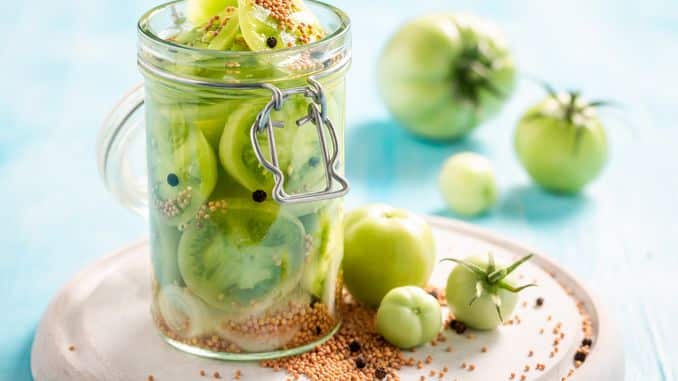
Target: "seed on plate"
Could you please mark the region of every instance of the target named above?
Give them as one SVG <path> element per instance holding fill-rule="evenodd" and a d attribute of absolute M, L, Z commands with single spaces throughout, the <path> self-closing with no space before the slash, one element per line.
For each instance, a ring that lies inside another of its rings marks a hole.
<path fill-rule="evenodd" d="M 381 380 L 385 378 L 387 374 L 386 370 L 382 367 L 378 367 L 375 371 L 375 378 L 378 378 L 376 379 Z"/>
<path fill-rule="evenodd" d="M 584 338 L 582 342 L 582 346 L 586 346 L 591 347 L 593 343 L 592 339 L 588 338 Z"/>
<path fill-rule="evenodd" d="M 574 360 L 575 358 L 575 361 L 583 362 L 586 360 L 587 354 L 585 351 L 579 350 L 578 350 L 575 355 Z"/>
<path fill-rule="evenodd" d="M 455 319 L 450 321 L 450 328 L 460 335 L 464 333 L 465 332 L 467 328 L 465 324 Z"/>
<path fill-rule="evenodd" d="M 539 307 L 543 306 L 544 302 L 544 298 L 542 297 L 538 297 L 536 300 L 536 306 Z"/>
<path fill-rule="evenodd" d="M 355 361 L 356 368 L 361 369 L 365 368 L 366 364 L 364 359 L 362 357 L 358 357 Z"/>

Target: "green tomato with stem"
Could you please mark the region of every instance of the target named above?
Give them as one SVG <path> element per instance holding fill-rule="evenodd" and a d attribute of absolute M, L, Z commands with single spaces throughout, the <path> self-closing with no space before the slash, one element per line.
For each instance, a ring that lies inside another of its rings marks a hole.
<path fill-rule="evenodd" d="M 515 148 L 520 161 L 534 181 L 547 190 L 560 193 L 574 193 L 579 191 L 599 175 L 603 168 L 607 159 L 608 151 L 605 128 L 595 112 L 597 107 L 610 103 L 606 101 L 584 102 L 576 92 L 564 93 L 557 93 L 549 89 L 549 96 L 526 112 L 519 122 L 515 134 Z"/>
<path fill-rule="evenodd" d="M 498 266 L 495 262 L 494 257 L 490 252 L 487 257 L 477 256 L 470 257 L 463 260 L 453 259 L 443 259 L 456 262 L 457 266 L 452 270 L 448 278 L 446 289 L 446 298 L 451 311 L 457 319 L 472 328 L 482 330 L 493 330 L 503 322 L 504 317 L 512 315 L 518 300 L 517 294 L 524 289 L 536 285 L 532 284 L 517 286 L 509 276 L 520 266 L 532 258 L 532 254 L 523 257 L 507 267 Z"/>
<path fill-rule="evenodd" d="M 452 156 L 444 163 L 439 176 L 439 184 L 441 192 L 449 207 L 457 213 L 466 216 L 474 216 L 487 211 L 496 203 L 498 196 L 497 186 L 493 169 L 489 160 L 478 154 L 470 152 L 464 152 Z"/>
<path fill-rule="evenodd" d="M 391 289 L 401 286 L 425 286 L 433 270 L 435 258 L 435 245 L 432 231 L 427 222 L 418 216 L 408 211 L 381 204 L 376 204 L 357 209 L 347 214 L 344 224 L 344 256 L 342 264 L 345 285 L 353 296 L 360 302 L 373 307 L 378 306 L 382 299 Z"/>
<path fill-rule="evenodd" d="M 405 286 L 392 289 L 385 295 L 377 312 L 376 324 L 377 330 L 389 343 L 401 348 L 412 348 L 426 343 L 434 339 L 442 328 L 442 317 L 440 305 L 436 299 L 420 287 L 410 286 Z"/>
<path fill-rule="evenodd" d="M 434 140 L 448 140 L 462 137 L 483 122 L 496 115 L 510 95 L 514 86 L 516 73 L 513 59 L 502 34 L 494 25 L 468 14 L 437 13 L 412 20 L 397 31 L 387 44 L 379 60 L 378 83 L 383 100 L 391 113 L 405 128 L 417 135 Z"/>

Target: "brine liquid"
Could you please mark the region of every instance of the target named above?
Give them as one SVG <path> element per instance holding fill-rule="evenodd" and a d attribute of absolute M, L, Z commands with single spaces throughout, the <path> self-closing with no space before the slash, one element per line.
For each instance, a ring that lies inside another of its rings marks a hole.
<path fill-rule="evenodd" d="M 254 118 L 271 96 L 265 92 L 214 92 L 194 91 L 147 78 L 146 98 L 147 157 L 149 174 L 150 234 L 153 269 L 153 316 L 156 325 L 166 338 L 194 347 L 218 353 L 264 353 L 300 347 L 328 336 L 339 325 L 338 307 L 341 282 L 339 273 L 343 249 L 342 225 L 343 205 L 341 199 L 319 202 L 280 206 L 270 196 L 274 178 L 256 161 L 249 137 Z M 315 125 L 309 124 L 298 127 L 293 123 L 306 114 L 309 100 L 300 96 L 290 98 L 281 111 L 272 113 L 273 119 L 284 121 L 286 127 L 276 130 L 275 137 L 280 166 L 286 177 L 285 187 L 288 193 L 316 191 L 324 188 L 324 164 Z M 324 84 L 332 119 L 343 148 L 344 106 L 344 84 L 342 78 Z M 267 138 L 261 133 L 260 144 L 268 153 Z M 343 172 L 343 155 L 341 151 L 338 168 Z"/>

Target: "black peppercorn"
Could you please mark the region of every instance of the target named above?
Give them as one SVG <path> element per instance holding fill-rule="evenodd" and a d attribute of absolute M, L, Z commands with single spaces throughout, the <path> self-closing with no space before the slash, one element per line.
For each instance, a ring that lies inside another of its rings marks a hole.
<path fill-rule="evenodd" d="M 267 195 L 265 191 L 261 190 L 257 190 L 252 193 L 252 197 L 254 201 L 260 203 L 265 201 L 267 197 Z"/>
<path fill-rule="evenodd" d="M 321 160 L 317 157 L 314 156 L 309 159 L 308 163 L 310 167 L 316 167 L 319 163 L 320 161 Z"/>
<path fill-rule="evenodd" d="M 586 360 L 587 354 L 586 352 L 582 351 L 577 351 L 574 358 L 575 361 L 583 362 Z"/>
<path fill-rule="evenodd" d="M 322 332 L 321 328 L 318 326 L 316 326 L 315 329 L 315 333 L 316 335 L 320 335 Z"/>
<path fill-rule="evenodd" d="M 267 38 L 266 43 L 269 48 L 274 48 L 277 44 L 277 39 L 274 37 L 272 36 Z"/>
<path fill-rule="evenodd" d="M 591 347 L 593 343 L 592 339 L 588 338 L 585 338 L 582 342 L 582 346 L 586 346 Z"/>
<path fill-rule="evenodd" d="M 536 306 L 539 307 L 543 306 L 544 302 L 544 299 L 541 297 L 540 297 L 536 299 Z"/>
<path fill-rule="evenodd" d="M 355 361 L 356 368 L 361 369 L 363 369 L 366 365 L 366 364 L 363 358 L 361 357 L 357 357 Z"/>
<path fill-rule="evenodd" d="M 429 294 L 435 298 L 438 299 L 438 295 L 439 296 L 437 291 L 436 290 L 432 290 L 428 292 L 430 293 Z"/>
<path fill-rule="evenodd" d="M 466 331 L 467 328 L 464 323 L 461 322 L 456 320 L 452 320 L 450 323 L 450 328 L 456 332 L 456 333 L 461 335 L 462 334 Z"/>
<path fill-rule="evenodd" d="M 170 186 L 175 187 L 179 184 L 179 180 L 178 176 L 174 173 L 171 173 L 167 175 L 167 182 Z"/>
<path fill-rule="evenodd" d="M 350 342 L 349 347 L 350 352 L 354 353 L 360 351 L 361 347 L 361 344 L 355 340 L 354 340 Z"/>
<path fill-rule="evenodd" d="M 381 380 L 385 378 L 387 374 L 386 370 L 384 368 L 380 367 L 378 367 L 375 371 L 375 378 L 378 378 L 376 379 Z"/>

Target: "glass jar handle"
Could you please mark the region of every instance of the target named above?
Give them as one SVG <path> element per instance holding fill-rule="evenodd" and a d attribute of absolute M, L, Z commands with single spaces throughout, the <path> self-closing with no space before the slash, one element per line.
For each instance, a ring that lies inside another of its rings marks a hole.
<path fill-rule="evenodd" d="M 289 204 L 325 200 L 344 196 L 349 190 L 350 186 L 348 182 L 336 169 L 336 163 L 340 149 L 335 128 L 327 113 L 327 104 L 323 88 L 319 82 L 309 77 L 309 86 L 286 89 L 280 89 L 270 84 L 263 84 L 262 87 L 266 88 L 272 92 L 272 98 L 258 115 L 250 130 L 250 140 L 255 153 L 259 161 L 274 177 L 273 197 L 279 204 Z M 325 171 L 325 187 L 321 191 L 293 194 L 287 194 L 284 189 L 285 178 L 283 172 L 279 166 L 274 136 L 274 128 L 285 128 L 284 122 L 273 121 L 270 114 L 273 109 L 280 111 L 288 97 L 296 94 L 302 94 L 311 100 L 308 107 L 308 114 L 296 121 L 297 128 L 303 128 L 305 124 L 310 123 L 315 126 L 319 139 Z M 258 141 L 258 133 L 267 133 L 270 161 L 266 158 Z M 330 137 L 330 145 L 326 140 L 324 130 Z"/>
<path fill-rule="evenodd" d="M 106 118 L 99 132 L 97 143 L 97 158 L 99 172 L 107 189 L 126 207 L 134 212 L 143 216 L 147 216 L 148 204 L 146 177 L 135 173 L 130 153 L 135 144 L 144 134 L 143 112 L 144 96 L 144 89 L 143 84 L 139 84 L 129 91 L 118 103 Z"/>

